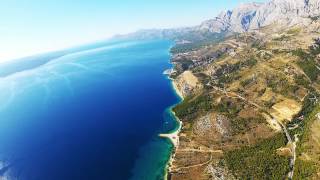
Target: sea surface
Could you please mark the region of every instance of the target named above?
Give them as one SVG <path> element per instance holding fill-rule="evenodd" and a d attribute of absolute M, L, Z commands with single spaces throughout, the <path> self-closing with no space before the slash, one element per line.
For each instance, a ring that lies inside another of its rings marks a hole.
<path fill-rule="evenodd" d="M 128 179 L 139 180 L 150 180 L 163 178 L 166 165 L 173 147 L 168 140 L 159 138 L 157 134 L 167 132 L 175 128 L 177 124 L 170 112 L 170 107 L 180 101 L 173 89 L 170 81 L 163 71 L 171 67 L 169 50 L 173 43 L 169 41 L 158 40 L 150 41 L 119 41 L 101 42 L 49 54 L 36 56 L 3 64 L 0 64 L 0 180 L 124 180 Z"/>

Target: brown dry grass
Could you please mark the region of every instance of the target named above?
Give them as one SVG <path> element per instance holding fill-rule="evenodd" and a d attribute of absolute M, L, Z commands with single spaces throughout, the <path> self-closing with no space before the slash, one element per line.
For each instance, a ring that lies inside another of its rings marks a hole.
<path fill-rule="evenodd" d="M 302 105 L 294 100 L 290 99 L 284 99 L 284 100 L 278 103 L 273 106 L 272 107 L 271 115 L 281 121 L 291 121 L 294 115 L 298 114 L 301 111 Z"/>

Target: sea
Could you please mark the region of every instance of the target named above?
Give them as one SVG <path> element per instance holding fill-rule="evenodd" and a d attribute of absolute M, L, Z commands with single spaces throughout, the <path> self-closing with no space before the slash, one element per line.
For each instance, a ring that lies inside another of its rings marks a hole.
<path fill-rule="evenodd" d="M 165 133 L 175 130 L 177 124 L 170 108 L 181 100 L 174 90 L 170 79 L 163 72 L 167 69 L 172 68 L 169 52 L 174 43 L 166 40 L 149 40 L 145 41 L 129 40 L 113 40 L 100 42 L 56 52 L 33 56 L 0 64 L 0 180 L 7 180 L 153 180 L 163 179 L 173 146 L 168 139 L 159 138 L 159 133 Z"/>

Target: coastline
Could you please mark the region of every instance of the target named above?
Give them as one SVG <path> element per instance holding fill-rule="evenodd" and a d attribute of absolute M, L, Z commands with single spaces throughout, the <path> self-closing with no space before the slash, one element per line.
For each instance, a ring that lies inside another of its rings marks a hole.
<path fill-rule="evenodd" d="M 175 153 L 175 152 L 179 145 L 179 135 L 183 126 L 183 125 L 182 121 L 178 118 L 173 110 L 173 109 L 177 104 L 181 103 L 184 99 L 181 92 L 178 89 L 175 83 L 174 84 L 174 79 L 172 78 L 167 74 L 167 78 L 171 81 L 172 88 L 175 93 L 180 99 L 180 101 L 176 104 L 172 105 L 170 108 L 169 106 L 170 112 L 173 116 L 175 121 L 178 123 L 178 127 L 171 132 L 169 133 L 159 134 L 159 137 L 169 139 L 173 146 L 173 149 L 166 166 L 164 177 L 164 180 L 168 180 L 168 176 L 170 173 L 173 161 L 174 161 Z"/>

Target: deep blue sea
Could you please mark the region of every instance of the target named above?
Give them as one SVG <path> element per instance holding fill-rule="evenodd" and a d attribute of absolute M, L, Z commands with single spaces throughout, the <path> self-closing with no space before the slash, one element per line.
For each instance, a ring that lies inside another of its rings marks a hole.
<path fill-rule="evenodd" d="M 170 80 L 162 72 L 171 67 L 169 50 L 173 43 L 169 41 L 159 40 L 152 41 L 115 41 L 98 43 L 67 50 L 57 54 L 53 53 L 46 56 L 36 56 L 14 62 L 0 65 L 0 72 L 6 71 L 0 78 L 0 179 L 17 180 L 124 180 L 128 179 L 141 180 L 150 180 L 163 178 L 165 167 L 173 147 L 168 140 L 159 138 L 158 134 L 170 131 L 177 125 L 168 108 L 179 101 L 172 87 Z"/>

